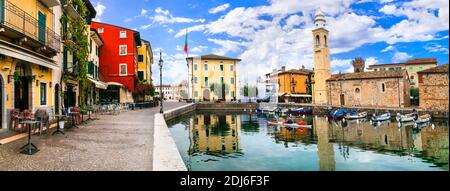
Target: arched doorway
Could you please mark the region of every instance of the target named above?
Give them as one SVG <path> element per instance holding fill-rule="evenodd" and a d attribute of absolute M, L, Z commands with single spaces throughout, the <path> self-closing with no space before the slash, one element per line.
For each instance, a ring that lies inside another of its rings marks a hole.
<path fill-rule="evenodd" d="M 18 63 L 15 68 L 14 73 L 14 107 L 15 109 L 19 109 L 21 111 L 28 109 L 30 109 L 32 97 L 31 94 L 31 82 L 32 80 L 31 69 L 29 65 L 24 63 Z"/>
<path fill-rule="evenodd" d="M 4 79 L 2 75 L 0 75 L 0 129 L 5 128 L 6 128 L 6 105 L 5 107 L 6 101 L 6 97 L 5 93 L 6 87 Z"/>
<path fill-rule="evenodd" d="M 55 102 L 54 107 L 55 114 L 59 114 L 59 107 L 60 103 L 59 105 L 60 99 L 59 88 L 59 84 L 56 84 L 54 88 L 54 98 Z"/>

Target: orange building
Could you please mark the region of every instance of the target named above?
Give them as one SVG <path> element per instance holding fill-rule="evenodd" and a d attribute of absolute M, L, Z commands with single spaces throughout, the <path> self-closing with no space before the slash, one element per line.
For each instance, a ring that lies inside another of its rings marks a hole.
<path fill-rule="evenodd" d="M 313 72 L 302 67 L 302 69 L 281 70 L 278 74 L 279 95 L 279 99 L 286 102 L 307 103 L 311 101 L 312 97 L 311 93 L 312 91 L 312 86 L 310 85 L 312 80 Z"/>

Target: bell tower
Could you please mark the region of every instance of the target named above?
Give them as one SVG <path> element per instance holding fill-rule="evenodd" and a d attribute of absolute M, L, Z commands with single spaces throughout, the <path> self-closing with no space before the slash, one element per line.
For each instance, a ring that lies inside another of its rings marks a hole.
<path fill-rule="evenodd" d="M 325 17 L 320 8 L 316 13 L 314 22 L 315 28 L 312 32 L 313 32 L 313 36 L 314 62 L 314 82 L 315 80 L 313 95 L 313 103 L 322 105 L 324 104 L 328 104 L 328 97 L 326 85 L 326 80 L 331 78 L 330 60 L 329 39 L 329 31 L 325 27 L 327 26 L 326 22 Z"/>

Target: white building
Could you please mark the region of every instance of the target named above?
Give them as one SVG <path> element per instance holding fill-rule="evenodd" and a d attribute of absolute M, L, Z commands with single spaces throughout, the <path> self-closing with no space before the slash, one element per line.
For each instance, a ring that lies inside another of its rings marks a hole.
<path fill-rule="evenodd" d="M 168 85 L 162 85 L 162 90 L 163 96 L 165 101 L 166 100 L 171 101 L 176 100 L 175 98 L 174 91 L 175 93 L 174 88 L 174 86 Z M 156 85 L 158 86 L 155 86 L 155 92 L 159 95 L 161 91 L 161 87 L 160 85 Z"/>

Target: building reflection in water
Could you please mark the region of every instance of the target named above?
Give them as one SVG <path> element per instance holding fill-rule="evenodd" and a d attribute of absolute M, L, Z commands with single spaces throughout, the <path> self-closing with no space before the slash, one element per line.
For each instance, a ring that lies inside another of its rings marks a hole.
<path fill-rule="evenodd" d="M 199 114 L 194 116 L 190 123 L 190 137 L 191 145 L 189 153 L 190 155 L 194 154 L 203 153 L 211 155 L 224 155 L 234 153 L 240 151 L 239 142 L 239 138 L 241 123 L 239 115 L 223 115 L 203 114 Z"/>
<path fill-rule="evenodd" d="M 336 163 L 334 151 L 334 147 L 333 143 L 330 142 L 330 129 L 331 125 L 326 120 L 320 119 L 315 119 L 314 122 L 314 131 L 317 137 L 317 143 L 319 163 L 319 170 L 322 171 L 335 171 L 336 169 Z"/>

